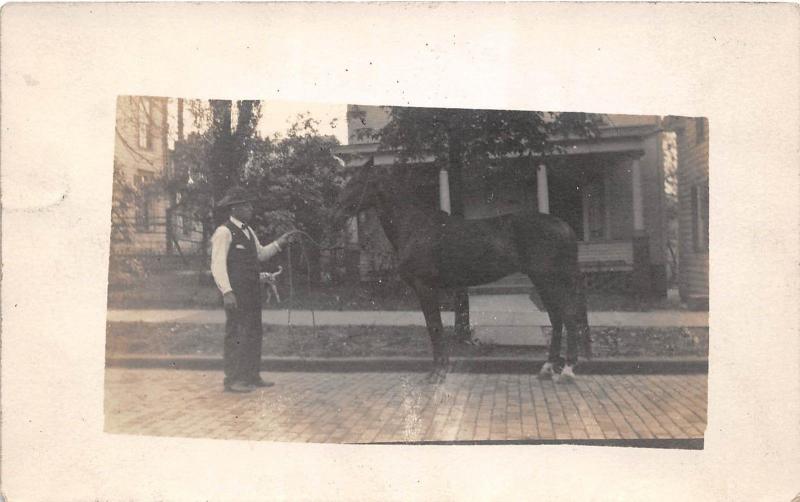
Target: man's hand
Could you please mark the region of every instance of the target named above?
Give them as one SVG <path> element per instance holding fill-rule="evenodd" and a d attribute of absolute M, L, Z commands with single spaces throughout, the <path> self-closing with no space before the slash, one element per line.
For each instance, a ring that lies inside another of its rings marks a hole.
<path fill-rule="evenodd" d="M 237 300 L 235 294 L 231 291 L 230 291 L 223 294 L 223 302 L 225 310 L 233 310 L 237 309 L 238 305 L 237 304 Z"/>

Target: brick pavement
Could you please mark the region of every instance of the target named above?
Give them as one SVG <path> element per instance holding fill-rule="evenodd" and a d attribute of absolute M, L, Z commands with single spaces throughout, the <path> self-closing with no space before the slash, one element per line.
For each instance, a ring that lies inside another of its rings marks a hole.
<path fill-rule="evenodd" d="M 232 439 L 333 443 L 459 441 L 588 440 L 637 440 L 702 438 L 706 425 L 707 381 L 706 375 L 581 375 L 574 386 L 538 381 L 533 374 L 502 374 L 454 373 L 441 385 L 424 384 L 420 373 L 313 373 L 283 372 L 263 374 L 277 385 L 245 395 L 221 393 L 222 372 L 110 368 L 106 370 L 105 431 L 115 433 Z"/>

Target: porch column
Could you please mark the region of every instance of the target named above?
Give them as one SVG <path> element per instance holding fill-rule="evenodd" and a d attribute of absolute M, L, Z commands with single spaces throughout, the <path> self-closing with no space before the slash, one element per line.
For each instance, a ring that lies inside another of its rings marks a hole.
<path fill-rule="evenodd" d="M 633 228 L 635 236 L 644 233 L 645 228 L 644 225 L 643 202 L 642 177 L 640 163 L 638 158 L 633 158 L 631 165 L 632 195 L 633 213 Z"/>
<path fill-rule="evenodd" d="M 643 193 L 641 167 L 638 157 L 631 160 L 631 168 L 632 198 L 633 220 L 633 256 L 634 260 L 633 267 L 633 285 L 635 293 L 641 297 L 649 297 L 652 293 L 652 284 L 651 267 L 649 253 L 649 240 L 645 229 L 643 209 Z"/>
<path fill-rule="evenodd" d="M 439 172 L 439 205 L 440 209 L 450 214 L 451 212 L 449 178 L 449 172 L 443 168 Z"/>
<path fill-rule="evenodd" d="M 541 213 L 549 214 L 549 195 L 548 188 L 547 169 L 544 164 L 540 164 L 537 169 L 537 197 L 538 211 Z"/>

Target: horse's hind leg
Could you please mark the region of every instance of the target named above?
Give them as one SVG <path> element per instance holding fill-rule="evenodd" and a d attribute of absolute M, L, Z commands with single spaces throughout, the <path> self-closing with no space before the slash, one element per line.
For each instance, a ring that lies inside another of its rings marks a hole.
<path fill-rule="evenodd" d="M 449 346 L 444 336 L 443 327 L 440 310 L 439 297 L 439 290 L 428 286 L 418 280 L 413 280 L 412 283 L 419 300 L 431 341 L 433 352 L 433 368 L 425 379 L 430 382 L 440 382 L 445 379 L 447 370 L 449 365 Z"/>
<path fill-rule="evenodd" d="M 556 288 L 559 302 L 562 307 L 561 311 L 567 334 L 567 338 L 566 359 L 565 366 L 560 375 L 559 382 L 566 383 L 572 382 L 575 379 L 574 368 L 578 361 L 578 347 L 579 329 L 582 324 L 579 320 L 580 310 L 578 291 L 578 286 L 576 282 L 580 278 L 576 275 L 570 275 L 557 282 Z"/>
<path fill-rule="evenodd" d="M 549 277 L 545 276 L 541 276 L 529 275 L 541 298 L 544 306 L 548 313 L 552 327 L 552 334 L 549 349 L 548 359 L 541 368 L 538 374 L 538 379 L 551 379 L 557 373 L 557 369 L 561 362 L 560 356 L 562 332 L 563 324 L 562 319 L 561 304 L 557 298 L 555 288 Z"/>

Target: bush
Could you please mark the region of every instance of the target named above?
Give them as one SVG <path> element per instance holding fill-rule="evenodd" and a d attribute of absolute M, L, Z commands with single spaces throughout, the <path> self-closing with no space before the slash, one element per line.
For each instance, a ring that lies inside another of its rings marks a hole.
<path fill-rule="evenodd" d="M 148 275 L 145 267 L 141 259 L 133 257 L 119 256 L 112 256 L 109 265 L 109 286 L 129 286 L 142 282 Z"/>

